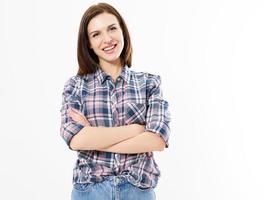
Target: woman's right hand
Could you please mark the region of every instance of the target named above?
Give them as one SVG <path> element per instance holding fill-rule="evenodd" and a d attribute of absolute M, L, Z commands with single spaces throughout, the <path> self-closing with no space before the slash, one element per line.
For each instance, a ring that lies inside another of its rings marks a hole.
<path fill-rule="evenodd" d="M 73 108 L 70 108 L 68 112 L 69 112 L 70 117 L 76 122 L 82 124 L 84 126 L 91 126 L 89 122 L 83 114 L 79 111 Z"/>

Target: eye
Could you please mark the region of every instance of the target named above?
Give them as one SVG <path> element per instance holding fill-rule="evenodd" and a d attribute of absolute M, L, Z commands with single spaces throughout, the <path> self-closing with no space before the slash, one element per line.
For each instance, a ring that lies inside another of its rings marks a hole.
<path fill-rule="evenodd" d="M 100 33 L 96 33 L 92 35 L 93 38 L 97 37 L 99 34 Z"/>
<path fill-rule="evenodd" d="M 110 30 L 116 30 L 117 28 L 113 26 L 113 27 L 110 28 Z"/>

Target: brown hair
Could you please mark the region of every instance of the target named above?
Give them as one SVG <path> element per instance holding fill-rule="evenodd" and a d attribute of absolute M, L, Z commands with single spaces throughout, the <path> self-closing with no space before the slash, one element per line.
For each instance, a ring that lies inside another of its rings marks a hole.
<path fill-rule="evenodd" d="M 88 25 L 92 18 L 96 16 L 105 12 L 114 15 L 117 19 L 122 30 L 123 35 L 124 39 L 124 47 L 121 53 L 120 58 L 122 66 L 126 65 L 131 68 L 132 56 L 132 47 L 129 33 L 126 25 L 124 20 L 115 8 L 108 4 L 104 3 L 100 3 L 91 6 L 86 10 L 82 17 L 80 24 L 78 38 L 77 55 L 79 67 L 77 74 L 82 76 L 88 74 L 94 73 L 99 66 L 99 59 L 92 49 L 89 48 L 90 44 L 88 36 L 87 29 Z"/>

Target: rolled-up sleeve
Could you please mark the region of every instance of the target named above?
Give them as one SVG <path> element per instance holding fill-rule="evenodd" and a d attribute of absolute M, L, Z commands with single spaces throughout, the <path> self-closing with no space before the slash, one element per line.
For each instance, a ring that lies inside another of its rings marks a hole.
<path fill-rule="evenodd" d="M 146 127 L 145 131 L 148 131 L 153 132 L 159 135 L 164 140 L 166 145 L 165 147 L 167 148 L 169 147 L 169 143 L 170 127 L 169 128 L 170 119 L 169 104 L 165 99 L 164 101 L 163 96 L 161 88 L 161 79 L 159 75 L 154 75 L 150 74 L 148 75 L 147 84 L 147 89 L 148 97 L 147 106 L 146 123 Z"/>
<path fill-rule="evenodd" d="M 66 82 L 63 89 L 62 98 L 62 105 L 60 110 L 61 116 L 61 121 L 60 134 L 70 149 L 72 150 L 70 146 L 71 138 L 72 140 L 73 136 L 77 134 L 84 126 L 72 120 L 68 113 L 69 109 L 70 108 L 74 108 L 81 111 L 82 110 L 82 106 L 80 94 L 80 82 L 78 77 L 74 76 L 67 80 Z"/>

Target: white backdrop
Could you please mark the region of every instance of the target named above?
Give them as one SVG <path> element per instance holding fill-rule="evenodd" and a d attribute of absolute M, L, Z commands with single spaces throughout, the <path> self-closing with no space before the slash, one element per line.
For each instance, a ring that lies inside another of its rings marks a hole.
<path fill-rule="evenodd" d="M 125 19 L 131 34 L 134 52 L 133 57 L 133 71 L 144 71 L 161 75 L 164 98 L 169 101 L 172 118 L 171 127 L 170 148 L 162 152 L 155 152 L 156 161 L 159 165 L 162 175 L 156 190 L 157 199 L 162 200 L 172 199 L 187 200 L 264 200 L 264 170 L 263 152 L 264 130 L 263 126 L 264 114 L 263 71 L 264 38 L 264 5 L 261 1 L 225 0 L 217 1 L 207 0 L 165 1 L 120 1 L 107 1 L 119 10 Z M 77 153 L 69 150 L 59 134 L 61 97 L 63 86 L 66 80 L 77 72 L 77 62 L 76 53 L 78 30 L 81 17 L 85 10 L 92 4 L 100 1 L 79 1 L 1 0 L 0 7 L 0 103 L 1 107 L 0 152 L 1 159 L 0 170 L 0 199 L 64 200 L 70 199 L 72 172 Z"/>

